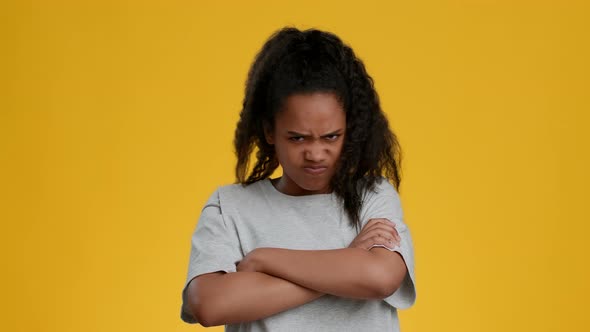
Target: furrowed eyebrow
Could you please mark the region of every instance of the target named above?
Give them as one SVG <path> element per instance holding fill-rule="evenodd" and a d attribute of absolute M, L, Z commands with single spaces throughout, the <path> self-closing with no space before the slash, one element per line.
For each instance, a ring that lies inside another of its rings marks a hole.
<path fill-rule="evenodd" d="M 341 133 L 342 129 L 339 129 L 335 131 L 322 136 L 323 137 L 331 136 L 336 135 L 342 134 Z"/>
<path fill-rule="evenodd" d="M 308 135 L 300 133 L 293 131 L 287 131 L 287 133 L 294 136 L 309 137 L 312 135 Z M 342 130 L 343 129 L 339 129 L 337 130 L 332 132 L 321 136 L 322 137 L 330 136 L 340 134 Z"/>

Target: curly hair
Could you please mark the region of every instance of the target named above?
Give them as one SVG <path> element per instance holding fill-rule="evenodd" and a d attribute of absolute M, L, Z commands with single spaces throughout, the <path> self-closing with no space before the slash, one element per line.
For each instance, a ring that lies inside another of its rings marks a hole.
<path fill-rule="evenodd" d="M 286 98 L 294 94 L 318 92 L 333 92 L 341 103 L 346 114 L 346 133 L 336 171 L 330 182 L 331 189 L 341 201 L 350 220 L 350 225 L 360 231 L 360 213 L 363 201 L 362 192 L 375 189 L 375 183 L 385 178 L 393 182 L 394 187 L 399 191 L 401 167 L 401 148 L 396 136 L 389 128 L 388 121 L 380 106 L 379 98 L 372 79 L 367 72 L 363 63 L 349 46 L 343 43 L 339 37 L 332 33 L 315 29 L 300 30 L 293 27 L 284 27 L 271 35 L 257 54 L 248 74 L 242 108 L 235 132 L 234 144 L 237 161 L 235 172 L 236 182 L 246 186 L 257 181 L 270 177 L 279 165 L 273 145 L 268 144 L 264 135 L 264 129 L 274 130 L 274 121 Z M 250 156 L 257 148 L 255 165 L 248 175 Z"/>

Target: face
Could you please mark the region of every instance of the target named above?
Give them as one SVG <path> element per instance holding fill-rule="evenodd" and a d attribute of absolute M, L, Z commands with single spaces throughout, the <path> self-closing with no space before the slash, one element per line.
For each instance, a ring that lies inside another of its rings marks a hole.
<path fill-rule="evenodd" d="M 283 108 L 277 115 L 275 121 L 275 128 L 273 132 L 266 132 L 267 143 L 274 145 L 278 160 L 283 169 L 283 175 L 275 185 L 279 191 L 289 195 L 306 195 L 327 193 L 331 192 L 330 180 L 335 173 L 337 164 L 339 160 L 345 136 L 346 118 L 343 108 L 333 93 L 296 94 L 288 97 Z"/>

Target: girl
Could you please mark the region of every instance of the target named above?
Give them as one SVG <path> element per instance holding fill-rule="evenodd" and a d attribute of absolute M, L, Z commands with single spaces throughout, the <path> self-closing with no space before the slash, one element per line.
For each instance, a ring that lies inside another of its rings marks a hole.
<path fill-rule="evenodd" d="M 225 325 L 227 331 L 399 331 L 397 309 L 409 308 L 416 299 L 412 238 L 404 221 L 399 195 L 401 151 L 396 136 L 390 131 L 371 78 L 355 53 L 334 34 L 314 29 L 301 31 L 291 26 L 274 32 L 257 55 L 248 76 L 243 107 L 235 133 L 234 145 L 237 156 L 236 183 L 218 187 L 205 204 L 193 235 L 188 272 L 182 295 L 181 319 L 188 323 L 199 323 L 205 326 Z M 271 179 L 272 173 L 281 165 L 282 177 Z M 256 148 L 256 162 L 250 170 L 249 160 Z"/>

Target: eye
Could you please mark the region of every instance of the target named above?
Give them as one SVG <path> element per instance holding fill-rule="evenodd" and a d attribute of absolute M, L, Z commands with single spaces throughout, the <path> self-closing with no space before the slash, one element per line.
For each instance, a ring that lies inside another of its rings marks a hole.
<path fill-rule="evenodd" d="M 290 137 L 289 140 L 296 142 L 300 142 L 303 141 L 303 137 L 299 136 L 292 136 L 294 137 Z"/>
<path fill-rule="evenodd" d="M 331 135 L 325 136 L 326 139 L 330 141 L 334 141 L 337 140 L 340 135 L 338 134 L 335 134 Z"/>

